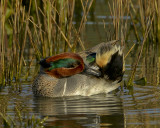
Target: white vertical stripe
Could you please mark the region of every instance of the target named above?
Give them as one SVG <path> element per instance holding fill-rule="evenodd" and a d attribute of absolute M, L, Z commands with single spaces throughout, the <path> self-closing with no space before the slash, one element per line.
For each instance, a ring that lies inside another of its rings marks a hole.
<path fill-rule="evenodd" d="M 64 96 L 66 90 L 67 80 L 67 78 L 64 84 L 64 88 L 62 96 Z"/>

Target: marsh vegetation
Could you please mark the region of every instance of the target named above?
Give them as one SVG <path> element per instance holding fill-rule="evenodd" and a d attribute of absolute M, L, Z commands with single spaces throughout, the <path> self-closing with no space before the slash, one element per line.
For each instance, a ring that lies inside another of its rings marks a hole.
<path fill-rule="evenodd" d="M 104 0 L 100 1 L 96 0 L 38 0 L 40 1 L 32 0 L 0 0 L 0 7 L 0 94 L 0 114 L 1 112 L 0 124 L 7 127 L 16 127 L 17 121 L 20 127 L 27 127 L 43 126 L 44 118 L 40 119 L 36 111 L 37 116 L 32 116 L 30 113 L 34 114 L 32 107 L 27 107 L 28 105 L 32 106 L 30 102 L 21 103 L 27 98 L 27 100 L 33 99 L 30 87 L 25 85 L 31 85 L 32 82 L 39 69 L 38 64 L 41 58 L 58 54 L 64 52 L 78 52 L 95 45 L 103 41 L 120 40 L 120 44 L 124 47 L 125 58 L 126 62 L 126 71 L 122 85 L 121 96 L 124 96 L 127 90 L 130 96 L 134 97 L 135 91 L 134 84 L 141 86 L 136 88 L 144 89 L 140 87 L 142 86 L 149 92 L 148 88 L 152 88 L 155 97 L 159 99 L 158 89 L 160 76 L 160 55 L 159 51 L 160 47 L 160 0 Z M 137 100 L 133 98 L 134 103 L 139 103 L 139 99 Z M 156 103 L 154 107 L 159 109 L 158 103 Z M 15 110 L 11 114 L 9 113 L 10 109 Z M 124 97 L 123 101 L 128 101 L 128 99 Z M 65 99 L 67 103 L 71 100 Z M 126 104 L 124 105 L 127 110 Z M 157 85 L 157 91 L 155 88 Z M 145 92 L 141 94 L 146 94 Z"/>

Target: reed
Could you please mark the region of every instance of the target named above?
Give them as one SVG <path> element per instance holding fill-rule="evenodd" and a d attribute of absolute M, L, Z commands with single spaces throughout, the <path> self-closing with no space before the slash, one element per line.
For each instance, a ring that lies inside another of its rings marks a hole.
<path fill-rule="evenodd" d="M 158 23 L 157 19 L 158 19 L 157 15 L 158 13 L 156 7 L 157 9 L 158 3 L 157 5 L 158 0 L 151 1 L 151 0 L 140 0 L 136 3 L 138 6 L 138 8 L 135 8 L 131 0 L 131 11 L 129 12 L 131 19 L 131 21 L 133 25 L 135 36 L 137 38 L 137 42 L 141 45 L 140 51 L 137 52 L 137 61 L 132 65 L 134 65 L 132 71 L 132 72 L 129 78 L 128 83 L 127 85 L 130 86 L 134 85 L 133 84 L 134 79 L 136 71 L 136 69 L 140 60 L 142 53 L 146 43 L 152 43 L 156 44 L 158 41 L 158 37 L 157 33 L 158 29 L 157 23 Z M 139 38 L 142 37 L 144 38 Z"/>
<path fill-rule="evenodd" d="M 148 35 L 150 31 L 152 26 L 153 19 L 154 15 L 153 17 L 152 15 L 151 20 L 149 20 L 147 26 L 144 38 L 142 43 L 141 48 L 138 55 L 137 60 L 137 61 L 134 66 L 133 69 L 133 70 L 130 77 L 127 85 L 129 86 L 133 85 L 133 81 L 134 79 L 137 66 L 141 57 L 144 46 L 145 43 L 148 37 Z"/>
<path fill-rule="evenodd" d="M 27 1 L 21 0 L 1 0 L 0 3 L 0 54 L 0 87 L 7 85 L 12 86 L 16 90 L 21 91 L 21 81 L 29 76 L 30 72 L 30 67 L 35 64 L 43 57 L 51 56 L 58 53 L 66 51 L 76 51 L 76 46 L 79 45 L 84 50 L 84 45 L 80 37 L 80 33 L 84 27 L 87 19 L 87 15 L 89 11 L 92 4 L 93 0 L 81 1 L 81 8 L 84 8 L 84 14 L 81 20 L 79 25 L 75 26 L 73 23 L 75 6 L 75 0 L 69 0 L 65 1 L 57 0 L 43 0 L 38 1 L 34 0 Z M 3 105 L 3 110 L 0 114 L 0 123 L 5 127 L 17 127 L 18 124 L 20 128 L 21 127 L 43 127 L 43 123 L 47 118 L 41 119 L 34 116 L 26 116 L 26 112 L 21 112 L 16 108 L 14 118 L 6 114 L 7 105 L 5 108 Z M 35 67 L 35 72 L 39 71 Z M 6 100 L 7 103 L 10 100 Z"/>
<path fill-rule="evenodd" d="M 63 52 L 72 51 L 76 52 L 76 47 L 79 46 L 83 51 L 85 48 L 84 43 L 81 39 L 81 33 L 85 28 L 85 24 L 87 20 L 87 16 L 89 12 L 94 1 L 92 0 L 39 0 L 41 1 L 33 0 L 1 0 L 0 3 L 0 73 L 0 85 L 15 85 L 15 88 L 17 88 L 18 84 L 13 84 L 14 82 L 18 82 L 22 79 L 19 78 L 27 78 L 30 73 L 30 67 L 35 64 L 43 57 L 51 56 Z M 154 43 L 160 42 L 160 10 L 159 6 L 160 4 L 160 0 L 138 0 L 133 2 L 132 0 L 114 0 L 108 2 L 108 7 L 110 11 L 112 18 L 112 23 L 108 32 L 108 40 L 116 39 L 121 41 L 121 45 L 127 47 L 127 41 L 131 35 L 132 30 L 136 39 L 137 44 L 141 45 L 140 49 L 137 53 L 137 60 L 134 64 L 130 78 L 129 78 L 127 86 L 132 86 L 135 76 L 136 69 L 142 55 L 145 44 Z M 19 125 L 23 127 L 29 127 L 42 126 L 45 120 L 38 119 L 34 116 L 30 116 L 30 118 L 23 118 L 21 113 L 17 108 L 16 112 L 17 116 L 16 120 L 9 116 L 5 116 L 5 110 L 3 115 L 1 112 L 0 116 L 2 117 L 3 123 L 5 127 L 14 127 L 17 123 L 18 120 Z M 130 42 L 128 43 L 133 43 L 129 49 L 125 57 L 126 58 L 130 52 L 134 49 L 136 43 Z M 76 17 L 80 18 L 79 23 L 73 25 L 73 21 Z M 159 84 L 159 69 L 156 77 Z M 39 71 L 35 67 L 35 72 Z M 77 17 L 73 16 L 77 14 Z M 80 14 L 83 13 L 83 16 Z"/>
<path fill-rule="evenodd" d="M 79 25 L 77 29 L 73 23 L 73 19 L 75 7 L 75 0 L 69 0 L 65 1 L 57 0 L 43 0 L 38 1 L 34 0 L 27 1 L 21 0 L 14 0 L 16 1 L 8 0 L 9 1 L 1 0 L 0 13 L 1 13 L 0 18 L 1 19 L 0 24 L 1 31 L 0 32 L 0 72 L 1 70 L 0 84 L 4 85 L 13 83 L 11 81 L 19 81 L 20 77 L 25 74 L 21 74 L 24 66 L 31 66 L 33 63 L 33 59 L 38 61 L 43 57 L 51 56 L 58 53 L 62 52 L 71 51 L 76 51 L 76 46 L 79 45 L 84 50 L 85 48 L 83 42 L 81 41 L 80 34 L 85 25 L 88 13 L 92 4 L 93 0 L 81 1 L 80 2 L 83 9 L 83 16 Z M 25 59 L 28 55 L 31 60 L 28 64 Z M 30 54 L 29 51 L 32 51 L 33 54 Z M 26 74 L 29 74 L 29 70 L 28 70 Z"/>
<path fill-rule="evenodd" d="M 119 0 L 117 1 L 115 0 L 111 2 L 108 2 L 108 6 L 110 11 L 110 13 L 112 17 L 113 28 L 112 26 L 113 31 L 111 31 L 112 33 L 110 36 L 111 40 L 112 39 L 120 40 L 121 41 L 121 45 L 125 46 L 123 45 L 126 45 L 124 43 L 126 39 L 127 32 L 129 31 L 127 31 L 128 27 L 127 29 L 128 23 L 128 18 L 124 19 L 124 17 L 128 17 L 129 15 L 129 10 L 130 12 L 129 7 L 130 7 L 129 5 L 129 1 L 125 0 Z"/>
<path fill-rule="evenodd" d="M 112 39 L 121 40 L 121 45 L 125 46 L 129 45 L 127 43 L 128 38 L 132 36 L 134 36 L 129 33 L 133 32 L 136 39 L 137 44 L 141 45 L 141 49 L 137 53 L 137 60 L 134 64 L 131 75 L 128 81 L 128 85 L 133 85 L 132 83 L 134 79 L 135 74 L 137 65 L 138 65 L 142 53 L 146 43 L 158 44 L 156 43 L 159 42 L 159 36 L 158 31 L 159 27 L 159 11 L 158 6 L 159 0 L 153 0 L 155 1 L 149 0 L 138 0 L 133 2 L 133 0 L 125 1 L 127 0 L 119 0 L 117 1 L 115 0 L 111 2 L 108 2 L 108 6 L 110 10 L 110 13 L 112 17 L 113 29 L 111 35 L 110 33 L 110 38 Z M 134 47 L 136 45 L 133 43 L 131 48 L 129 48 L 128 52 L 125 56 L 125 59 Z M 128 42 L 131 43 L 133 42 Z"/>
<path fill-rule="evenodd" d="M 16 1 L 8 0 L 9 1 L 1 0 L 0 17 L 0 31 L 0 70 L 1 71 L 0 78 L 0 83 L 3 85 L 10 83 L 10 81 L 18 81 L 22 74 L 23 67 L 26 66 L 32 65 L 34 59 L 39 60 L 43 57 L 50 56 L 61 52 L 72 51 L 76 51 L 76 46 L 80 45 L 82 50 L 85 50 L 84 44 L 80 37 L 81 37 L 81 33 L 84 28 L 88 13 L 94 0 L 85 0 L 87 1 L 79 0 L 79 4 L 81 4 L 81 9 L 83 12 L 80 23 L 78 27 L 73 24 L 75 5 L 76 0 L 59 1 L 61 0 L 45 0 L 41 1 L 31 0 L 29 2 L 14 0 Z M 159 41 L 159 18 L 159 0 L 144 0 L 134 1 L 134 5 L 132 0 L 115 0 L 108 3 L 108 7 L 110 11 L 112 18 L 113 28 L 111 24 L 112 34 L 108 32 L 110 34 L 109 39 L 117 39 L 121 40 L 121 45 L 125 45 L 124 41 L 125 43 L 130 35 L 130 31 L 134 31 L 135 37 L 139 43 L 145 42 L 149 40 L 154 43 Z M 31 55 L 31 59 L 30 63 L 26 63 L 25 56 L 30 54 L 26 51 L 31 51 L 35 53 Z M 146 38 L 146 31 L 148 28 L 148 22 L 151 27 Z M 152 22 L 150 16 L 154 16 Z"/>
<path fill-rule="evenodd" d="M 39 128 L 43 128 L 44 124 L 44 123 L 47 119 L 49 117 L 46 117 L 42 119 L 39 118 L 33 115 L 29 117 L 26 115 L 26 113 L 22 116 L 23 113 L 21 112 L 16 108 L 16 111 L 17 117 L 12 117 L 9 115 L 5 115 L 1 113 L 0 112 L 0 116 L 2 119 L 2 126 L 5 128 L 15 128 L 19 127 L 24 128 L 29 128 L 27 127 L 33 128 L 37 127 Z"/>

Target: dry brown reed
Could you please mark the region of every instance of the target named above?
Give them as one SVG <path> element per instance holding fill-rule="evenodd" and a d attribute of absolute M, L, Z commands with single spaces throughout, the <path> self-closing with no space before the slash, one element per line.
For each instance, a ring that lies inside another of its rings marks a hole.
<path fill-rule="evenodd" d="M 127 41 L 130 31 L 133 31 L 138 43 L 141 45 L 141 48 L 137 55 L 137 60 L 135 64 L 134 63 L 134 67 L 130 77 L 128 81 L 128 85 L 132 85 L 132 83 L 134 79 L 135 74 L 137 65 L 138 65 L 144 46 L 144 44 L 150 41 L 150 43 L 156 43 L 159 41 L 158 28 L 160 22 L 159 21 L 159 13 L 158 4 L 159 0 L 153 0 L 155 1 L 149 0 L 139 0 L 135 1 L 131 0 L 119 0 L 117 1 L 115 0 L 111 2 L 108 2 L 108 6 L 110 10 L 110 13 L 112 17 L 113 27 L 114 32 L 112 36 L 111 34 L 112 39 L 116 39 L 121 40 L 121 43 L 124 47 L 126 41 Z M 128 52 L 125 57 L 125 59 L 134 47 L 136 45 L 133 43 L 131 48 L 128 51 Z"/>
<path fill-rule="evenodd" d="M 73 20 L 75 5 L 76 0 L 59 1 L 61 0 L 43 0 L 39 1 L 33 0 L 28 1 L 18 0 L 13 1 L 11 0 L 6 1 L 2 0 L 1 2 L 0 11 L 1 15 L 0 16 L 0 47 L 0 72 L 1 70 L 0 79 L 0 84 L 5 85 L 6 83 L 8 84 L 12 81 L 18 81 L 22 74 L 21 74 L 24 66 L 31 66 L 34 59 L 39 60 L 43 57 L 51 56 L 58 53 L 62 52 L 71 51 L 75 51 L 77 45 L 80 45 L 83 50 L 85 49 L 83 42 L 81 41 L 80 34 L 85 25 L 87 19 L 87 15 L 89 11 L 92 4 L 93 0 L 81 1 L 80 2 L 83 9 L 83 15 L 78 29 L 74 27 Z M 25 58 L 28 54 L 29 55 L 28 51 L 32 51 L 33 55 L 29 58 L 32 59 L 27 64 Z M 29 75 L 29 70 L 25 73 Z"/>
<path fill-rule="evenodd" d="M 61 52 L 72 51 L 76 51 L 76 46 L 79 45 L 83 51 L 85 49 L 83 41 L 81 39 L 81 32 L 85 27 L 85 23 L 87 20 L 87 16 L 94 0 L 79 0 L 79 4 L 81 4 L 83 14 L 78 28 L 73 23 L 75 7 L 77 1 L 73 0 L 59 1 L 61 0 L 39 0 L 41 1 L 32 0 L 28 1 L 20 0 L 11 1 L 13 0 L 4 1 L 6 0 L 1 0 L 0 11 L 0 73 L 0 83 L 4 85 L 5 83 L 9 83 L 11 81 L 17 81 L 22 75 L 22 70 L 25 65 L 30 67 L 35 59 L 39 60 L 43 57 L 50 56 Z M 135 37 L 137 38 L 137 42 L 142 43 L 142 47 L 145 42 L 149 40 L 154 43 L 160 40 L 160 35 L 159 0 L 139 0 L 135 1 L 131 0 L 114 0 L 108 2 L 108 6 L 112 19 L 113 25 L 109 28 L 112 28 L 113 34 L 109 33 L 109 38 L 114 39 L 121 40 L 121 45 L 125 46 L 124 45 L 128 38 L 130 31 L 134 31 Z M 28 64 L 25 59 L 26 55 L 30 55 L 30 60 Z M 35 54 L 30 54 L 29 52 L 30 51 Z M 26 74 L 29 74 L 29 70 L 28 70 Z M 146 32 L 148 33 L 146 37 Z"/>

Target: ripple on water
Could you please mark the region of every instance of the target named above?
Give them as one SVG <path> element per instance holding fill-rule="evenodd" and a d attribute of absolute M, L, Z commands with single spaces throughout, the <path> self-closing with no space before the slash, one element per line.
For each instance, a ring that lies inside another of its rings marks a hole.
<path fill-rule="evenodd" d="M 59 126 L 64 127 L 68 126 L 81 127 L 125 127 L 123 126 L 130 127 L 144 127 L 146 126 L 151 127 L 159 125 L 160 119 L 160 88 L 156 86 L 142 86 L 134 85 L 133 90 L 120 91 L 116 94 L 112 93 L 106 95 L 102 94 L 86 97 L 79 96 L 58 98 L 38 98 L 33 96 L 31 86 L 30 84 L 24 84 L 20 93 L 17 92 L 7 93 L 7 89 L 6 87 L 0 96 L 0 99 L 4 101 L 3 103 L 7 105 L 7 110 L 9 115 L 14 116 L 15 107 L 17 106 L 23 110 L 27 110 L 31 115 L 34 114 L 40 116 L 38 117 L 42 117 L 49 116 L 45 124 L 47 128 L 47 126 Z"/>
<path fill-rule="evenodd" d="M 148 127 L 159 126 L 160 124 L 160 92 L 159 94 L 160 90 L 159 87 L 155 86 L 142 86 L 134 85 L 133 90 L 131 90 L 121 97 L 123 101 L 124 112 L 126 121 L 126 125 L 129 127 Z"/>

